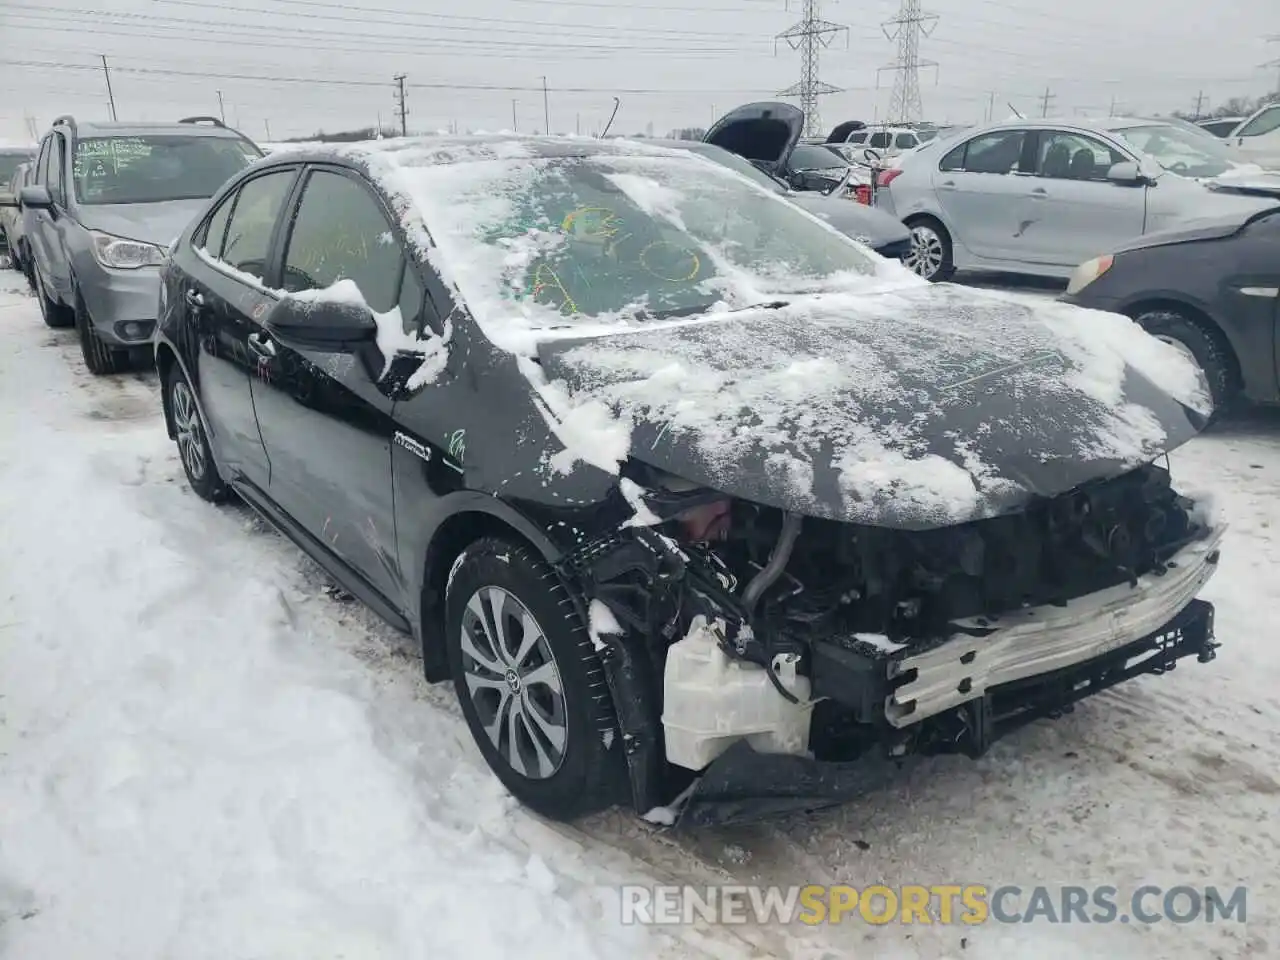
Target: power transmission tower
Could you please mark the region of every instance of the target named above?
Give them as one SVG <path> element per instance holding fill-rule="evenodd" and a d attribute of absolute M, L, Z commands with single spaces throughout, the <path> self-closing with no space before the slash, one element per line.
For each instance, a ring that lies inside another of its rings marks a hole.
<path fill-rule="evenodd" d="M 819 96 L 841 92 L 841 88 L 819 81 L 819 54 L 821 49 L 829 46 L 833 36 L 843 31 L 848 38 L 848 27 L 821 18 L 819 0 L 804 0 L 804 15 L 801 21 L 776 36 L 775 40 L 785 40 L 790 47 L 802 51 L 801 80 L 779 92 L 778 97 L 798 97 L 805 119 L 805 135 L 818 137 L 822 132 L 818 103 Z"/>
<path fill-rule="evenodd" d="M 395 97 L 398 112 L 400 120 L 401 132 L 401 136 L 407 136 L 407 108 L 405 90 L 405 85 L 406 75 L 400 74 L 393 78 L 396 82 L 397 86 Z"/>
<path fill-rule="evenodd" d="M 1193 119 L 1198 121 L 1202 115 L 1202 109 L 1206 98 L 1203 91 L 1199 91 L 1197 95 L 1194 115 Z"/>
<path fill-rule="evenodd" d="M 919 71 L 922 66 L 938 68 L 936 61 L 921 60 L 919 54 L 920 39 L 931 35 L 938 21 L 937 15 L 922 12 L 920 0 L 901 0 L 898 17 L 881 25 L 887 39 L 897 42 L 898 50 L 896 62 L 881 69 L 878 73 L 888 70 L 896 72 L 886 122 L 904 124 L 918 122 L 924 117 L 919 80 Z"/>

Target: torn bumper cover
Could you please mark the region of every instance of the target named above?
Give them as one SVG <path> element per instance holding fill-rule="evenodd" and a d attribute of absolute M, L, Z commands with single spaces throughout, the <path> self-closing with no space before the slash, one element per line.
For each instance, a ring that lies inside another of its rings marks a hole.
<path fill-rule="evenodd" d="M 865 648 L 814 651 L 814 695 L 833 698 L 860 719 L 878 725 L 893 754 L 963 753 L 977 758 L 998 739 L 1031 722 L 1068 713 L 1077 702 L 1137 676 L 1172 671 L 1179 659 L 1193 655 L 1204 664 L 1216 657 L 1213 605 L 1194 597 L 1218 567 L 1221 524 L 1206 537 L 1182 548 L 1161 572 L 1140 576 L 1135 585 L 1124 584 L 1057 606 L 1029 608 L 991 622 L 961 622 L 956 626 L 983 634 L 959 633 L 921 653 L 908 648 L 887 652 Z M 760 754 L 741 741 L 712 762 L 684 798 L 675 821 L 682 826 L 723 825 L 844 804 L 894 781 L 898 763 L 882 758 L 847 760 Z"/>

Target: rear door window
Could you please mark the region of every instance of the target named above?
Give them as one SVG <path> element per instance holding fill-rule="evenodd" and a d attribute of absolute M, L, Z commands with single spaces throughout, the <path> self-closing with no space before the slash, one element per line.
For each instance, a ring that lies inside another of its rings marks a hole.
<path fill-rule="evenodd" d="M 885 149 L 889 147 L 891 142 L 891 135 L 886 132 L 877 132 L 870 137 L 869 147 L 876 149 Z"/>
<path fill-rule="evenodd" d="M 918 141 L 914 134 L 908 133 L 901 133 L 896 136 L 895 141 L 895 147 L 899 149 L 912 149 L 918 145 Z"/>
<path fill-rule="evenodd" d="M 291 228 L 285 254 L 283 287 L 291 292 L 328 287 L 346 278 L 354 283 L 371 309 L 379 314 L 391 312 L 401 302 L 401 275 L 405 260 L 389 221 L 376 198 L 370 190 L 350 176 L 327 170 L 316 170 L 310 174 Z"/>
<path fill-rule="evenodd" d="M 969 141 L 962 147 L 952 151 L 944 158 L 944 163 L 955 162 L 957 153 L 963 152 L 958 166 L 943 167 L 943 169 L 975 173 L 1008 174 L 1014 171 L 1020 160 L 1027 132 L 1020 130 L 1008 131 L 997 131 L 979 136 Z"/>
<path fill-rule="evenodd" d="M 233 268 L 261 281 L 265 275 L 267 258 L 276 221 L 294 181 L 296 170 L 288 169 L 274 172 L 253 178 L 243 185 L 237 194 L 222 246 L 221 260 Z"/>

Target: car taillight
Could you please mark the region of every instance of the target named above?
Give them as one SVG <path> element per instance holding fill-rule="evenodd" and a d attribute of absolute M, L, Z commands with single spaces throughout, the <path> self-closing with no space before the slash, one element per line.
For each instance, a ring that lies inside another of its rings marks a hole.
<path fill-rule="evenodd" d="M 854 197 L 859 204 L 866 205 L 871 205 L 871 187 L 867 184 L 859 184 L 854 189 Z"/>
<path fill-rule="evenodd" d="M 900 168 L 892 168 L 881 171 L 877 174 L 877 187 L 886 187 L 903 172 Z"/>

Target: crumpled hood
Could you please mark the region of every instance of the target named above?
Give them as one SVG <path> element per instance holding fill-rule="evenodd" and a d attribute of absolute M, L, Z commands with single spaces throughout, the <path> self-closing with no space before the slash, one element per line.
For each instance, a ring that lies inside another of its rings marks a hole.
<path fill-rule="evenodd" d="M 1148 335 L 1126 318 L 1054 302 L 1030 303 L 996 292 L 904 281 L 891 291 L 799 297 L 782 310 L 755 309 L 697 321 L 662 324 L 633 333 L 544 342 L 538 348 L 547 379 L 561 382 L 562 395 L 588 419 L 611 415 L 631 424 L 630 457 L 694 482 L 755 502 L 835 520 L 908 528 L 942 526 L 1019 510 L 1036 496 L 1053 496 L 1095 479 L 1117 475 L 1183 443 L 1203 426 L 1208 403 L 1203 377 L 1179 352 Z"/>
<path fill-rule="evenodd" d="M 207 205 L 208 200 L 197 198 L 133 204 L 91 204 L 78 207 L 77 218 L 85 227 L 125 238 L 155 244 L 165 249 Z"/>

